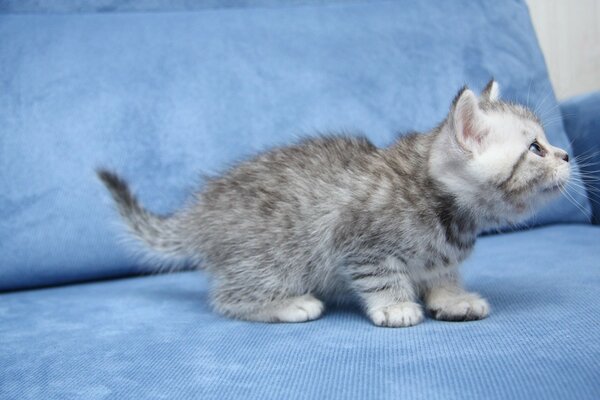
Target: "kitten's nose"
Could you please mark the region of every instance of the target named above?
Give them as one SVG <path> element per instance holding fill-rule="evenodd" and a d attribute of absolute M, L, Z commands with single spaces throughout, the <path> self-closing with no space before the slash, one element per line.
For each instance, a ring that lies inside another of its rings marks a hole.
<path fill-rule="evenodd" d="M 569 161 L 569 157 L 567 152 L 560 150 L 556 152 L 555 151 L 555 156 L 556 156 L 560 158 L 564 161 L 567 162 Z"/>

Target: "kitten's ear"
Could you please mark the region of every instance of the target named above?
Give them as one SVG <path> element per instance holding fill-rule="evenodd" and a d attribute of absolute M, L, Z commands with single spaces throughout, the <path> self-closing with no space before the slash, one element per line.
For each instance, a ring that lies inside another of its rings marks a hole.
<path fill-rule="evenodd" d="M 491 102 L 498 101 L 500 93 L 500 89 L 498 83 L 492 78 L 487 84 L 483 90 L 481 94 L 481 96 L 482 100 L 486 100 Z"/>
<path fill-rule="evenodd" d="M 477 96 L 465 86 L 457 95 L 453 103 L 451 114 L 454 131 L 458 144 L 466 151 L 473 152 L 482 148 L 487 131 L 484 126 L 484 117 L 479 107 L 479 102 Z"/>

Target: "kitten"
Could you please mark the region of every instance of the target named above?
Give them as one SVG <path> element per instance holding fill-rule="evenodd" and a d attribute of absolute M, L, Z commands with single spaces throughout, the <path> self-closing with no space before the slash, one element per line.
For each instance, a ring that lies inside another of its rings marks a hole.
<path fill-rule="evenodd" d="M 442 320 L 475 320 L 487 317 L 490 307 L 484 298 L 461 287 L 458 265 L 471 253 L 478 233 L 485 229 L 519 221 L 556 194 L 570 176 L 567 152 L 550 145 L 538 118 L 525 107 L 500 101 L 498 84 L 492 79 L 479 98 L 465 87 L 458 93 L 444 122 L 429 133 L 404 135 L 388 148 L 377 148 L 364 137 L 331 136 L 307 139 L 293 146 L 273 149 L 235 166 L 221 176 L 207 181 L 193 204 L 167 217 L 155 216 L 141 207 L 123 180 L 111 172 L 100 170 L 98 175 L 110 191 L 131 233 L 151 248 L 172 257 L 187 258 L 207 269 L 215 279 L 211 300 L 217 312 L 240 319 L 270 322 L 303 322 L 321 317 L 325 307 L 320 299 L 342 290 L 358 294 L 371 321 L 378 326 L 403 327 L 420 323 L 424 317 L 419 298 L 433 317 Z"/>

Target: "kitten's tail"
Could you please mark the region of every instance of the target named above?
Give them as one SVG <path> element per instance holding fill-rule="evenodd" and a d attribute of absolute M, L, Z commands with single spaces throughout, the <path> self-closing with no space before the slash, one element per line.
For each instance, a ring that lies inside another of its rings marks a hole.
<path fill-rule="evenodd" d="M 115 201 L 118 211 L 132 234 L 144 244 L 152 250 L 168 257 L 172 257 L 173 261 L 185 257 L 185 245 L 184 241 L 180 239 L 177 233 L 177 224 L 173 217 L 166 217 L 157 215 L 148 211 L 141 206 L 136 198 L 131 192 L 126 182 L 115 173 L 102 169 L 97 169 L 97 175 L 107 188 Z"/>

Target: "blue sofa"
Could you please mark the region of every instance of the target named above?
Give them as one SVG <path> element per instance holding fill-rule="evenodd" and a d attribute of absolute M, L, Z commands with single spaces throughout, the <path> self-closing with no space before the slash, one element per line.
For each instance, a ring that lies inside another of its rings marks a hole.
<path fill-rule="evenodd" d="M 600 227 L 598 171 L 600 140 L 600 92 L 557 104 L 524 1 L 445 1 L 206 0 L 201 2 L 153 0 L 135 2 L 0 0 L 0 399 L 378 399 L 389 398 L 466 399 L 600 399 Z M 481 237 L 463 270 L 467 287 L 484 295 L 493 307 L 489 319 L 461 324 L 431 320 L 410 329 L 375 328 L 354 305 L 329 304 L 327 314 L 318 321 L 302 324 L 259 324 L 226 319 L 210 311 L 207 300 L 208 277 L 197 270 L 158 275 L 155 265 L 147 265 L 120 240 L 123 230 L 107 195 L 94 176 L 94 168 L 105 165 L 123 173 L 148 209 L 166 213 L 180 206 L 201 181 L 199 173 L 213 174 L 232 162 L 270 146 L 289 142 L 298 136 L 330 131 L 365 132 L 377 145 L 388 145 L 399 132 L 430 129 L 444 117 L 454 94 L 463 83 L 480 90 L 492 75 L 501 83 L 503 98 L 531 105 L 544 121 L 550 142 L 580 156 L 569 192 L 521 226 Z"/>

